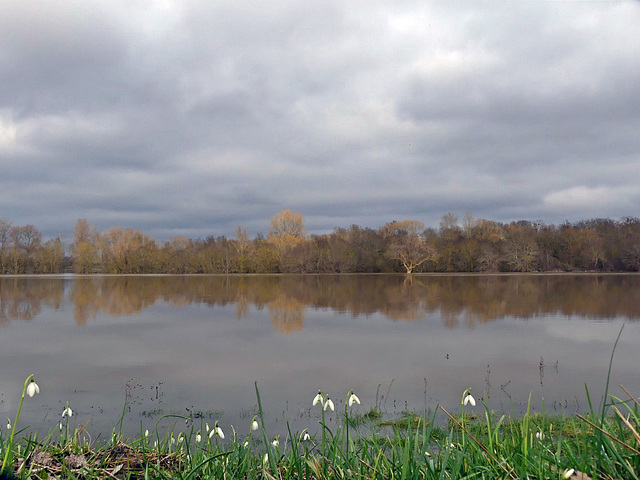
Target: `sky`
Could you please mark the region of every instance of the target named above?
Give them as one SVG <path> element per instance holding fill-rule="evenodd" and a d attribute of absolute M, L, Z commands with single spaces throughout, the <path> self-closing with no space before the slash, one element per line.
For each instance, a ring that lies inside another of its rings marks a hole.
<path fill-rule="evenodd" d="M 303 214 L 308 233 L 325 233 L 354 224 L 375 229 L 393 220 L 414 219 L 436 228 L 442 215 L 449 212 L 503 222 L 524 219 L 556 224 L 598 217 L 640 216 L 640 2 L 636 0 L 445 0 L 233 0 L 4 0 L 0 17 L 0 217 L 17 225 L 34 224 L 47 238 L 59 234 L 70 240 L 76 220 L 84 217 L 101 232 L 113 226 L 135 228 L 160 241 L 182 235 L 195 239 L 223 235 L 234 237 L 237 225 L 245 227 L 250 235 L 268 232 L 270 218 L 286 208 Z"/>

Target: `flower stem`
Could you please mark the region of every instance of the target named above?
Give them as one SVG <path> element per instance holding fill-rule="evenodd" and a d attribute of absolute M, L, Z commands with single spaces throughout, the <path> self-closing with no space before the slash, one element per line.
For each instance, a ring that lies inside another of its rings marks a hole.
<path fill-rule="evenodd" d="M 10 435 L 5 446 L 5 453 L 2 465 L 0 469 L 0 475 L 2 475 L 8 470 L 11 458 L 13 447 L 13 441 L 21 410 L 25 396 L 26 391 L 27 387 L 33 378 L 33 373 L 26 378 L 23 387 L 21 397 L 15 419 L 12 426 L 12 430 Z"/>

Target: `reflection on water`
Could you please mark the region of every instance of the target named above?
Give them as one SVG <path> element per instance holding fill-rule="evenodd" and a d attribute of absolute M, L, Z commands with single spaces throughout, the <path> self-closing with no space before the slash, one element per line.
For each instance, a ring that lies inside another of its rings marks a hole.
<path fill-rule="evenodd" d="M 273 327 L 283 333 L 290 333 L 303 329 L 306 309 L 328 309 L 340 313 L 348 313 L 354 317 L 379 313 L 389 319 L 410 321 L 422 319 L 430 313 L 439 312 L 445 327 L 456 328 L 463 322 L 470 328 L 477 322 L 489 322 L 506 317 L 528 318 L 547 315 L 572 315 L 595 319 L 623 318 L 633 320 L 640 318 L 640 276 L 636 275 L 514 275 L 472 276 L 458 275 L 405 277 L 396 275 L 244 276 L 76 277 L 68 289 L 68 299 L 73 305 L 74 319 L 78 325 L 84 325 L 98 313 L 116 316 L 135 315 L 160 302 L 179 307 L 195 304 L 214 306 L 235 305 L 238 319 L 246 317 L 250 307 L 267 308 Z M 65 280 L 58 278 L 0 278 L 0 326 L 11 320 L 31 320 L 40 314 L 43 304 L 57 309 L 65 299 Z"/>
<path fill-rule="evenodd" d="M 640 336 L 640 275 L 588 275 L 405 275 L 127 276 L 0 278 L 0 418 L 14 416 L 24 377 L 34 372 L 42 391 L 38 398 L 25 403 L 21 418 L 44 429 L 55 427 L 67 400 L 75 412 L 74 421 L 87 422 L 92 434 L 111 432 L 127 399 L 129 434 L 139 433 L 140 424 L 151 430 L 162 413 L 208 412 L 207 421 L 219 420 L 223 426 L 248 424 L 256 412 L 254 382 L 258 382 L 269 428 L 276 434 L 286 435 L 286 422 L 292 421 L 292 429 L 316 428 L 319 413 L 310 406 L 319 388 L 332 396 L 339 412 L 346 392 L 353 387 L 363 402 L 360 413 L 374 407 L 390 414 L 435 407 L 439 403 L 453 410 L 459 407 L 461 393 L 469 387 L 494 410 L 523 412 L 530 392 L 534 411 L 545 397 L 548 411 L 568 414 L 588 408 L 583 389 L 586 382 L 594 399 L 602 393 L 614 341 L 622 323 L 626 322 L 612 369 L 612 387 L 621 383 L 638 395 L 637 352 Z"/>

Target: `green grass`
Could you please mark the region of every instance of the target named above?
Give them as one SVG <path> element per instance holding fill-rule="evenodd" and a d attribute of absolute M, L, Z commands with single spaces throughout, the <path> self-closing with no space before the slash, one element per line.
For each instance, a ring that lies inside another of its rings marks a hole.
<path fill-rule="evenodd" d="M 597 410 L 575 417 L 548 416 L 544 412 L 512 418 L 490 411 L 480 400 L 477 406 L 466 405 L 453 414 L 440 407 L 428 415 L 406 414 L 394 421 L 386 421 L 376 410 L 357 415 L 346 403 L 341 421 L 332 430 L 324 423 L 324 406 L 329 398 L 319 393 L 321 399 L 314 408 L 321 417 L 318 433 L 306 438 L 306 432 L 290 432 L 275 443 L 265 428 L 259 392 L 256 386 L 259 411 L 255 431 L 249 421 L 244 432 L 226 431 L 224 438 L 201 418 L 190 421 L 182 433 L 171 429 L 161 436 L 157 430 L 133 439 L 124 439 L 115 427 L 112 437 L 101 442 L 92 440 L 83 429 L 68 430 L 68 416 L 59 428 L 45 436 L 13 430 L 0 438 L 2 473 L 6 477 L 25 478 L 95 479 L 99 478 L 164 479 L 454 479 L 563 478 L 636 479 L 640 474 L 640 437 L 637 432 L 640 421 L 640 404 L 624 389 L 624 399 L 611 396 Z M 186 419 L 177 415 L 165 415 L 156 423 Z"/>

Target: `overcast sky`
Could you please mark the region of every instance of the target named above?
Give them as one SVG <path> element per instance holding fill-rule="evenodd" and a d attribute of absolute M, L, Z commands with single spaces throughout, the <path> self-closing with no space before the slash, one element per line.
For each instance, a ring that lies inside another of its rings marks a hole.
<path fill-rule="evenodd" d="M 4 0 L 0 17 L 0 217 L 17 225 L 34 224 L 48 237 L 58 232 L 70 239 L 76 219 L 83 217 L 102 231 L 112 226 L 136 228 L 162 241 L 174 236 L 233 235 L 240 224 L 252 235 L 268 231 L 269 219 L 284 207 L 304 214 L 309 233 L 324 233 L 353 224 L 376 228 L 392 220 L 417 219 L 435 228 L 446 211 L 506 222 L 521 219 L 558 223 L 597 217 L 640 216 L 640 3 L 636 0 L 585 1 L 377 0 L 104 0 Z"/>

